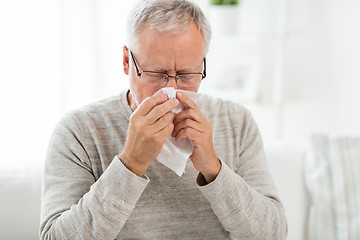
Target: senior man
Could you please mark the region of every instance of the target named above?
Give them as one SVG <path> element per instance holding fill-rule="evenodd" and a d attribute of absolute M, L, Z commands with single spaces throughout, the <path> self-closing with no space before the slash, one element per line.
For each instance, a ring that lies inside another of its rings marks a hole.
<path fill-rule="evenodd" d="M 204 15 L 198 6 L 186 0 L 147 0 L 138 2 L 128 16 L 128 43 L 123 48 L 123 70 L 129 77 L 130 89 L 122 92 L 117 96 L 89 105 L 68 114 L 60 121 L 55 129 L 49 145 L 45 166 L 42 199 L 41 227 L 40 231 L 41 239 L 260 239 L 285 239 L 287 231 L 286 218 L 266 163 L 261 137 L 256 124 L 247 110 L 239 105 L 200 94 L 196 103 L 180 91 L 172 100 L 163 94 L 153 95 L 160 89 L 166 87 L 197 92 L 202 81 L 206 76 L 206 56 L 211 36 L 211 29 Z M 177 140 L 189 139 L 194 146 L 187 163 L 185 173 L 180 177 L 156 160 L 169 136 Z M 181 103 L 185 109 L 176 115 L 171 111 Z"/>

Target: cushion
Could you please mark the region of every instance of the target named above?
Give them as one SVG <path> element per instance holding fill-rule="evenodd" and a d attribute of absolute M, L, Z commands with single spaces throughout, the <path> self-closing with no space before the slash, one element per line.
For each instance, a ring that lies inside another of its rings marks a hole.
<path fill-rule="evenodd" d="M 315 134 L 307 137 L 307 145 L 306 156 L 304 164 L 304 171 L 305 183 L 310 196 L 310 208 L 308 214 L 307 239 L 324 239 L 329 240 L 333 239 L 342 240 L 360 239 L 360 141 L 360 137 L 340 136 L 331 136 Z"/>

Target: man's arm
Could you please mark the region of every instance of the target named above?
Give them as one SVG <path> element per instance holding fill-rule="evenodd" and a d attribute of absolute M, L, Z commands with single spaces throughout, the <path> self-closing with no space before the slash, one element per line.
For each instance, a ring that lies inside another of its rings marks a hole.
<path fill-rule="evenodd" d="M 92 159 L 87 148 L 89 144 L 96 148 L 96 144 L 82 133 L 78 123 L 74 117 L 69 117 L 60 122 L 54 132 L 48 150 L 44 172 L 41 213 L 41 224 L 40 231 L 41 239 L 113 239 L 117 236 L 130 215 L 149 180 L 142 177 L 147 167 L 162 148 L 164 142 L 173 129 L 171 109 L 177 106 L 177 100 L 167 101 L 167 97 L 158 95 L 144 101 L 130 119 L 127 141 L 123 150 L 119 155 L 124 164 L 116 156 L 97 181 L 93 172 L 92 161 L 101 161 L 97 159 Z M 158 138 L 158 142 L 154 142 L 154 138 Z"/>
<path fill-rule="evenodd" d="M 96 182 L 92 172 L 90 160 L 83 146 L 80 130 L 65 120 L 58 124 L 51 139 L 45 163 L 43 184 L 41 214 L 42 219 L 40 233 L 42 239 L 114 239 L 128 218 L 138 199 L 148 183 L 147 179 L 142 178 L 130 173 L 116 157 Z"/>
<path fill-rule="evenodd" d="M 172 120 L 174 115 L 171 110 L 178 106 L 179 102 L 177 99 L 168 99 L 167 95 L 163 94 L 158 95 L 146 98 L 136 109 L 130 118 L 127 141 L 123 150 L 118 156 L 127 168 L 139 176 L 142 176 L 151 163 L 161 151 L 166 140 L 173 130 L 174 126 Z"/>
<path fill-rule="evenodd" d="M 237 239 L 285 239 L 287 232 L 287 225 L 283 207 L 276 194 L 276 190 L 266 163 L 261 137 L 256 124 L 249 113 L 244 114 L 245 120 L 242 128 L 242 132 L 236 133 L 242 138 L 241 147 L 241 152 L 237 159 L 226 159 L 236 164 L 236 169 L 232 169 L 222 160 L 220 170 L 216 165 L 219 161 L 215 154 L 210 125 L 197 106 L 189 99 L 182 95 L 178 95 L 179 101 L 188 108 L 176 116 L 174 121 L 175 125 L 173 136 L 180 139 L 187 137 L 194 143 L 194 151 L 190 159 L 192 160 L 195 167 L 200 173 L 197 181 L 200 189 L 208 200 L 224 228 L 228 231 Z"/>
<path fill-rule="evenodd" d="M 226 230 L 230 232 L 236 239 L 246 239 L 263 240 L 270 239 L 275 240 L 286 239 L 287 231 L 287 223 L 283 207 L 276 195 L 263 193 L 267 190 L 261 191 L 257 190 L 254 185 L 250 185 L 247 181 L 228 167 L 226 163 L 222 162 L 222 168 L 217 177 L 212 183 L 206 184 L 203 177 L 200 173 L 197 182 L 201 191 L 211 204 L 213 210 Z M 259 183 L 264 178 L 263 174 L 268 174 L 266 169 L 253 169 L 253 180 L 258 177 Z M 259 184 L 257 187 L 261 187 Z"/>
<path fill-rule="evenodd" d="M 177 97 L 186 109 L 177 114 L 174 119 L 174 124 L 175 126 L 172 135 L 177 141 L 182 139 L 187 138 L 193 143 L 194 147 L 193 153 L 191 154 L 190 159 L 197 170 L 202 173 L 208 183 L 209 183 L 215 179 L 220 170 L 221 166 L 213 146 L 213 141 L 211 125 L 201 112 L 197 105 L 189 98 L 180 92 L 177 92 Z"/>

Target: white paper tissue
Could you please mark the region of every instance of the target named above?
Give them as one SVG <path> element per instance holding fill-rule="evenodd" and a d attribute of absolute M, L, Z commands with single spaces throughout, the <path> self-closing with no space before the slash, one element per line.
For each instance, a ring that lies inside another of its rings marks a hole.
<path fill-rule="evenodd" d="M 186 164 L 189 157 L 192 153 L 194 148 L 192 143 L 188 138 L 177 141 L 173 138 L 169 136 L 164 145 L 162 150 L 158 156 L 157 155 L 157 160 L 175 172 L 179 176 L 181 177 L 185 170 Z M 195 92 L 187 91 L 183 90 L 176 90 L 171 87 L 162 88 L 153 95 L 162 94 L 167 94 L 169 99 L 176 97 L 176 92 L 178 91 L 186 96 L 196 103 L 199 95 Z M 178 106 L 172 111 L 176 114 L 184 110 L 184 107 L 180 102 Z"/>

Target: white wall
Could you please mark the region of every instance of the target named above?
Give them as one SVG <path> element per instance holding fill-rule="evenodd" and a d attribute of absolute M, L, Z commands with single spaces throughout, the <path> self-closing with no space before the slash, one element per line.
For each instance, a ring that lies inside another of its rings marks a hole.
<path fill-rule="evenodd" d="M 330 14 L 335 17 L 330 20 L 331 27 L 330 34 L 331 44 L 335 46 L 333 50 L 334 54 L 334 61 L 337 67 L 335 73 L 337 86 L 339 90 L 339 100 L 341 107 L 339 112 L 342 126 L 344 126 L 344 132 L 360 134 L 360 49 L 360 26 L 359 28 L 360 17 L 359 13 L 360 7 L 360 1 L 351 0 L 347 0 L 345 1 L 332 1 L 332 5 L 329 9 Z"/>
<path fill-rule="evenodd" d="M 252 111 L 266 140 L 277 138 L 301 138 L 305 134 L 312 132 L 320 132 L 334 134 L 360 134 L 360 81 L 360 28 L 358 24 L 360 20 L 360 2 L 353 0 L 301 0 L 289 0 L 287 4 L 287 11 L 283 49 L 283 64 L 280 79 L 282 83 L 281 90 L 275 94 L 281 94 L 260 104 L 252 103 L 245 103 Z"/>
<path fill-rule="evenodd" d="M 360 29 L 358 25 L 360 21 L 360 2 L 352 0 L 336 0 L 298 1 L 292 0 L 290 5 L 289 38 L 286 45 L 284 81 L 284 93 L 285 99 L 284 104 L 282 137 L 297 137 L 304 133 L 316 131 L 339 134 L 360 134 L 360 92 Z"/>

